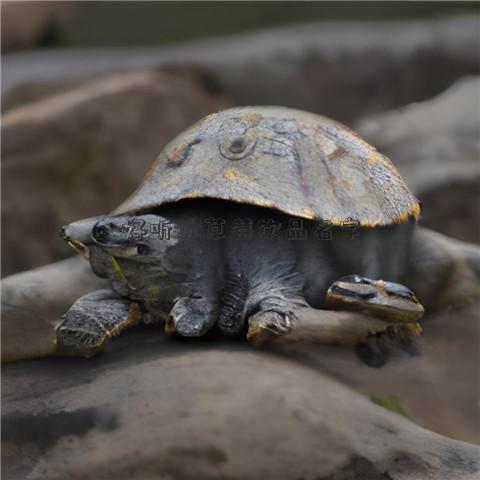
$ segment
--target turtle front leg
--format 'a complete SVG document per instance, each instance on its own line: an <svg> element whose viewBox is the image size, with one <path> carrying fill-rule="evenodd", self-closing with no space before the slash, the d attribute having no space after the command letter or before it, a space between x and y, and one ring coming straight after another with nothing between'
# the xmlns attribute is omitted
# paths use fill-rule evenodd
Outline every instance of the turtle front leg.
<svg viewBox="0 0 480 480"><path fill-rule="evenodd" d="M62 321L56 329L56 338L57 352L62 355L90 357L101 351L110 338L117 335L128 327L139 324L142 319L142 313L138 304L119 297L113 292L105 289L92 292L79 298L64 315Z"/></svg>
<svg viewBox="0 0 480 480"><path fill-rule="evenodd" d="M248 323L247 340L258 346L277 340L288 340L295 335L299 326L299 318L296 312L309 308L301 292L301 281L299 275L291 275L284 284L267 283L256 286L249 294L246 304L246 315Z"/></svg>
<svg viewBox="0 0 480 480"><path fill-rule="evenodd" d="M165 327L166 333L172 333L176 332L183 336L190 337L197 337L206 333L215 323L217 316L217 309L214 302L205 297L199 296L193 296L189 297L181 297L177 298L169 314Z"/></svg>

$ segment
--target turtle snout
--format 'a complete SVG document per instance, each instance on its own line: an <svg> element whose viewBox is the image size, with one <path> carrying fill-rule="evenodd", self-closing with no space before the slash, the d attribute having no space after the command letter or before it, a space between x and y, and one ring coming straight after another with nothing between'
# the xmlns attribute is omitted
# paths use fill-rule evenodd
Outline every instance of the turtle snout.
<svg viewBox="0 0 480 480"><path fill-rule="evenodd" d="M73 249L87 258L89 257L89 246L92 242L91 238L91 234L93 227L98 220L98 217L81 220L61 227L59 234Z"/></svg>
<svg viewBox="0 0 480 480"><path fill-rule="evenodd" d="M67 240L74 240L86 244L91 242L91 237L92 229L99 219L99 217L94 217L75 222L68 225L62 227L60 231L60 235Z"/></svg>

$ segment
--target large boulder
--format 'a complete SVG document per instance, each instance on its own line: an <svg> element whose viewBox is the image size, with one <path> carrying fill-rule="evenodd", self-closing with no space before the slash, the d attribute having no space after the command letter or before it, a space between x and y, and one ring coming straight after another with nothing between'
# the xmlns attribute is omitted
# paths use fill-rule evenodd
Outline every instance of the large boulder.
<svg viewBox="0 0 480 480"><path fill-rule="evenodd" d="M80 218L105 213L117 206L138 185L151 162L171 138L206 114L225 108L230 104L225 97L212 92L190 75L175 73L137 72L110 76L86 84L61 94L6 112L2 122L2 260L2 275L48 263L67 255L69 251L56 235L60 226Z"/></svg>
<svg viewBox="0 0 480 480"><path fill-rule="evenodd" d="M3 368L2 449L3 478L11 480L24 478L48 480L91 479L256 479L260 478L336 480L359 479L377 480L452 479L475 479L480 468L478 447L435 434L394 413L388 411L325 376L319 371L283 358L253 351L243 345L166 341L151 327L119 339L101 358L90 360L53 359L9 365Z"/></svg>
<svg viewBox="0 0 480 480"><path fill-rule="evenodd" d="M425 101L407 105L395 110L367 117L357 123L356 129L362 136L388 155L399 169L407 184L416 192L421 192L456 181L467 182L474 178L480 177L480 142L478 135L480 128L480 119L478 107L480 103L480 77L468 77L460 80L439 95Z"/></svg>
<svg viewBox="0 0 480 480"><path fill-rule="evenodd" d="M479 243L480 206L478 200L478 193L480 186L480 141L478 135L480 131L480 117L478 111L480 100L480 77L469 77L460 80L440 95L426 101L411 104L396 110L367 117L357 123L356 128L364 138L390 157L411 189L417 194L423 205L422 221L424 225L451 236L467 241Z"/></svg>
<svg viewBox="0 0 480 480"><path fill-rule="evenodd" d="M410 358L400 356L380 369L372 369L359 362L352 349L336 346L292 346L282 348L282 353L307 365L313 365L365 395L372 396L386 401L393 400L404 409L413 420L424 427L450 437L480 444L480 410L478 406L479 391L477 382L472 380L478 378L478 367L480 363L480 351L478 343L480 336L480 324L479 320L480 302L476 301L462 306L429 313L422 321L424 332L418 342L420 355Z"/></svg>

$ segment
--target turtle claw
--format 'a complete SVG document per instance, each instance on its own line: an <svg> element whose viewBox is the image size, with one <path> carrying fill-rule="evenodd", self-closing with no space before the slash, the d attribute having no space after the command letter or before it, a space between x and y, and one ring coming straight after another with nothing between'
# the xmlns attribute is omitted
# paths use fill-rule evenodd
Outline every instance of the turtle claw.
<svg viewBox="0 0 480 480"><path fill-rule="evenodd" d="M180 297L175 303L168 317L165 327L165 332L169 334L176 332L183 336L190 337L196 337L201 336L207 332L215 323L215 308L208 300L202 297Z"/></svg>
<svg viewBox="0 0 480 480"><path fill-rule="evenodd" d="M249 326L247 334L247 339L255 345L260 346L267 343L277 336L285 334L289 332L291 328L291 321L289 315L275 311L269 310L258 312L249 318Z"/></svg>

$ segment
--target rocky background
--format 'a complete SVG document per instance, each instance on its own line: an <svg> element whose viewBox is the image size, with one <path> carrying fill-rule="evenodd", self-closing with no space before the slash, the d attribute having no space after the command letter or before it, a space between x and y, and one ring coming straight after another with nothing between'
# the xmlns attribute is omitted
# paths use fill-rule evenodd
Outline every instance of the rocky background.
<svg viewBox="0 0 480 480"><path fill-rule="evenodd" d="M234 105L273 104L297 107L331 116L351 126L390 157L424 205L421 224L461 240L480 244L480 220L479 17L473 12L432 19L363 22L349 20L281 26L229 36L162 46L32 50L5 54L2 61L2 277L67 258L71 254L56 234L60 225L111 210L137 186L152 160L172 137L206 114ZM155 328L140 328L117 339L101 357L91 360L43 359L4 366L2 381L2 467L4 478L124 478L279 478L354 479L475 478L480 444L478 303L426 316L422 356L376 370L361 365L350 349L335 347L293 347L269 353L253 352L248 345L217 341L184 342L166 341ZM45 316L61 315L69 288L84 292L94 288L94 278L70 275L79 263L75 260L9 278L7 284L30 290L41 282L57 300L54 306L38 297L38 308L16 309L1 329L3 352L40 337L36 329ZM79 6L41 1L27 28L13 28L26 14L9 2L2 4L2 44L8 49L74 41L61 33ZM407 414L408 420L371 401ZM4 326L16 325L15 336Z"/></svg>

